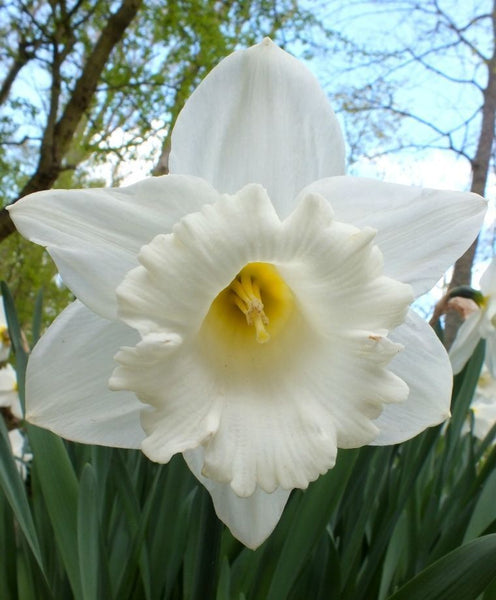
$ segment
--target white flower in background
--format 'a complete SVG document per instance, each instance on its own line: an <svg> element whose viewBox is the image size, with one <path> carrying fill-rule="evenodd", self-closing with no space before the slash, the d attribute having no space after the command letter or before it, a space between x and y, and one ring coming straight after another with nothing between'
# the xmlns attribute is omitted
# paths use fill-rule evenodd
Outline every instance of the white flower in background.
<svg viewBox="0 0 496 600"><path fill-rule="evenodd" d="M8 434L11 447L15 462L19 473L23 479L26 479L29 465L33 458L32 452L27 451L27 439L24 433L18 429L11 429Z"/></svg>
<svg viewBox="0 0 496 600"><path fill-rule="evenodd" d="M445 270L472 242L481 224L486 202L472 194L418 189L344 176L344 146L338 123L318 82L302 64L266 39L259 45L233 54L212 71L187 102L173 131L169 175L120 189L54 190L31 195L10 207L11 216L22 235L48 248L63 278L79 299L62 313L39 342L30 358L27 374L27 419L70 439L114 446L141 448L153 460L165 462L180 451L195 474L211 493L217 513L237 538L250 547L256 547L273 531L292 488L303 488L335 464L337 448L399 443L444 420L449 414L451 370L447 354L429 326L407 307L413 298L430 289Z"/></svg>
<svg viewBox="0 0 496 600"><path fill-rule="evenodd" d="M9 357L11 344L8 332L8 327L3 303L3 299L0 295L0 364L5 362Z"/></svg>
<svg viewBox="0 0 496 600"><path fill-rule="evenodd" d="M480 294L474 291L474 299L480 307L471 313L462 324L450 349L449 354L454 374L459 373L472 355L481 338L486 339L485 363L493 377L496 377L496 259L493 259L482 276L480 282Z"/></svg>
<svg viewBox="0 0 496 600"><path fill-rule="evenodd" d="M484 369L479 379L475 394L470 407L473 417L473 427L472 432L479 440L484 440L490 430L496 422L496 381L491 375L487 369ZM471 430L470 422L467 422L462 431L466 433Z"/></svg>
<svg viewBox="0 0 496 600"><path fill-rule="evenodd" d="M6 364L4 367L0 368L0 407L9 408L13 415L18 419L22 419L22 411L19 398L18 391L16 371L14 369L11 364Z"/></svg>

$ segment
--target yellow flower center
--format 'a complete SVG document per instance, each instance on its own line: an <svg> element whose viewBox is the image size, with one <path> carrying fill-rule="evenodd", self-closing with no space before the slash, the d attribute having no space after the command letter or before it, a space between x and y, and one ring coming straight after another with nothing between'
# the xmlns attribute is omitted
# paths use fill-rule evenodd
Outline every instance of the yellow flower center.
<svg viewBox="0 0 496 600"><path fill-rule="evenodd" d="M290 290L275 267L268 263L262 263L257 262L247 264L226 288L220 292L213 302L205 320L206 325L215 325L218 331L222 331L225 338L236 338L235 342L243 340L255 340L260 344L264 344L274 337L283 327L292 312L294 301Z"/></svg>

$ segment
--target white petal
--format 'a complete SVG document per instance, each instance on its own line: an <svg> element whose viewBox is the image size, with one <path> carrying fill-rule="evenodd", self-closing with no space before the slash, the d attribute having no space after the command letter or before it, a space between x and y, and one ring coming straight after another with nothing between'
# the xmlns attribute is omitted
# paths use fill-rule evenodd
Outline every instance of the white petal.
<svg viewBox="0 0 496 600"><path fill-rule="evenodd" d="M27 472L27 468L26 463L29 463L33 458L32 454L26 451L27 445L26 439L23 433L18 429L12 429L8 434L10 443L17 468L22 478L26 480Z"/></svg>
<svg viewBox="0 0 496 600"><path fill-rule="evenodd" d="M7 361L10 355L10 351L11 347L10 343L4 343L0 342L0 363ZM0 339L2 335L2 331L0 327Z"/></svg>
<svg viewBox="0 0 496 600"><path fill-rule="evenodd" d="M485 271L480 280L480 288L484 295L489 295L491 296L496 295L496 259L493 259Z"/></svg>
<svg viewBox="0 0 496 600"><path fill-rule="evenodd" d="M0 328L7 326L7 321L4 306L3 298L4 297L0 296Z"/></svg>
<svg viewBox="0 0 496 600"><path fill-rule="evenodd" d="M432 288L446 270L468 248L479 232L487 205L486 201L477 194L426 189L384 183L364 178L334 177L316 182L306 188L301 194L318 193L324 196L331 204L338 220L353 224L359 227L370 226L377 230L376 242L384 255L384 271L387 276L412 285L416 297Z"/></svg>
<svg viewBox="0 0 496 600"><path fill-rule="evenodd" d="M10 407L18 404L17 381L16 373L11 364L8 364L1 368L0 369L0 407Z"/></svg>
<svg viewBox="0 0 496 600"><path fill-rule="evenodd" d="M201 470L203 463L203 448L184 453L184 457L190 469L209 492L212 498L215 510L219 519L227 525L233 536L251 549L255 549L267 539L279 521L285 505L290 495L290 491L278 489L269 495L258 488L253 495L247 498L241 498L234 494L229 485L215 482L201 475Z"/></svg>
<svg viewBox="0 0 496 600"><path fill-rule="evenodd" d="M459 328L457 334L449 351L449 356L454 374L461 372L467 362L472 355L481 337L480 327L484 316L484 311L478 310L469 315Z"/></svg>
<svg viewBox="0 0 496 600"><path fill-rule="evenodd" d="M8 334L8 328L6 316L4 308L3 298L0 295L0 363L4 362L8 359L10 354L11 346L10 340Z"/></svg>
<svg viewBox="0 0 496 600"><path fill-rule="evenodd" d="M486 437L490 430L496 422L496 404L490 405L483 405L479 404L472 407L474 414L474 423L473 434L482 441Z"/></svg>
<svg viewBox="0 0 496 600"><path fill-rule="evenodd" d="M47 247L59 270L65 283L91 310L106 318L116 318L115 289L127 271L137 265L137 255L140 248L159 233L168 233L177 221L187 213L199 210L203 204L215 201L219 196L207 183L193 177L167 176L147 179L128 187L118 188L74 190L48 190L29 195L9 207L10 215L21 234L34 242Z"/></svg>
<svg viewBox="0 0 496 600"><path fill-rule="evenodd" d="M0 368L0 392L6 392L15 390L17 387L17 378L15 370L11 364L6 364L4 367Z"/></svg>
<svg viewBox="0 0 496 600"><path fill-rule="evenodd" d="M380 431L378 438L373 441L371 445L388 445L402 442L413 437L428 427L439 424L449 417L449 412L452 382L452 371L446 351L430 326L411 310L406 322L391 333L391 339L404 345L404 349L391 362L388 368L409 385L410 392L406 401L402 403L386 405L381 415L375 422Z"/></svg>
<svg viewBox="0 0 496 600"><path fill-rule="evenodd" d="M4 407L9 408L13 416L19 419L23 419L23 414L18 392L17 375L15 370L11 364L6 364L4 367L0 368L0 407Z"/></svg>
<svg viewBox="0 0 496 600"><path fill-rule="evenodd" d="M140 425L140 410L144 407L131 392L111 392L107 383L114 367L113 356L120 345L136 343L138 337L135 331L118 322L104 320L92 313L79 302L74 302L60 314L34 348L28 363L26 386L26 419L35 424L51 430L65 438L81 442L128 448L139 448L144 435Z"/></svg>
<svg viewBox="0 0 496 600"><path fill-rule="evenodd" d="M17 457L22 457L24 453L24 448L26 443L23 433L18 429L11 429L8 434L11 447L13 455Z"/></svg>
<svg viewBox="0 0 496 600"><path fill-rule="evenodd" d="M275 369L271 376L259 377L243 386L235 385L225 389L224 399L218 431L205 444L205 460L202 472L206 477L222 482L229 482L235 494L242 497L249 497L256 491L257 485L270 494L280 487L284 489L305 488L320 475L334 466L337 452L336 425L340 423L340 415L334 415L331 407L327 407L322 392L310 377L308 382L301 377L291 377L288 372L284 378ZM367 430L368 421L358 414L353 425L353 433L371 439L375 433Z"/></svg>
<svg viewBox="0 0 496 600"><path fill-rule="evenodd" d="M294 206L293 200L297 192L314 180L344 173L344 144L339 125L326 97L315 78L303 64L266 39L261 43L249 49L236 52L221 62L207 77L189 99L178 118L173 131L170 164L171 172L197 175L209 181L221 192L233 193L248 183L260 183L266 188L280 216L286 216Z"/></svg>
<svg viewBox="0 0 496 600"><path fill-rule="evenodd" d="M494 394L495 380L488 374L483 372L479 380L479 384L476 390L476 393L470 407L473 413L474 420L473 429L473 434L478 438L482 440L485 438L496 421L496 397ZM469 426L465 425L465 432L469 430Z"/></svg>
<svg viewBox="0 0 496 600"><path fill-rule="evenodd" d="M24 414L18 393L16 392L15 396L12 399L10 406L10 410L13 416L19 420L23 420L24 418Z"/></svg>
<svg viewBox="0 0 496 600"><path fill-rule="evenodd" d="M376 232L368 227L362 230L333 219L328 203L320 196L311 194L302 198L297 207L284 223L285 243L278 257L278 268L300 303L307 319L320 331L334 336L337 328L367 329L373 332L392 329L404 321L408 305L414 300L410 286L382 276L383 268L383 257L375 242Z"/></svg>
<svg viewBox="0 0 496 600"><path fill-rule="evenodd" d="M123 348L115 357L121 365L114 372L110 381L111 388L118 390L132 389L144 403L149 401L155 405L155 409L143 410L141 417L142 426L148 435L142 444L142 451L153 461L167 463L173 455L198 446L215 433L218 427L219 416L215 401L215 384L194 349L188 346L183 347L178 337L150 334L134 348Z"/></svg>

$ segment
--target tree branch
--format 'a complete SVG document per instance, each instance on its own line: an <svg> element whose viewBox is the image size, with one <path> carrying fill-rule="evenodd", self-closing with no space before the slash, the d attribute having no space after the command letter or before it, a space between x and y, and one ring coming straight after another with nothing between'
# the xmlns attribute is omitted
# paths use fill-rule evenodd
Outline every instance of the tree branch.
<svg viewBox="0 0 496 600"><path fill-rule="evenodd" d="M75 86L71 96L59 120L55 125L53 132L53 141L44 139L37 169L21 191L19 198L33 192L48 189L53 185L63 167L63 158L69 149L74 134L81 119L90 106L93 97L97 88L98 82L113 49L120 40L141 6L143 0L123 0L119 9L111 15L94 48L87 58L84 68ZM0 241L4 239L16 229L9 215L5 208L0 211Z"/></svg>

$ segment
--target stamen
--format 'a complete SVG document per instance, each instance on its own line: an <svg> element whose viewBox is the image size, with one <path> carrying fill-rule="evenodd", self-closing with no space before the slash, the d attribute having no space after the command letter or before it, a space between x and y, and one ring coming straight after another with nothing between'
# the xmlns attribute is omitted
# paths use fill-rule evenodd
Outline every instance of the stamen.
<svg viewBox="0 0 496 600"><path fill-rule="evenodd" d="M262 301L260 289L258 283L248 274L242 272L239 278L234 279L230 286L233 300L236 305L246 317L247 324L255 326L256 340L259 343L266 343L271 338L265 326L270 322L264 311L264 305Z"/></svg>

